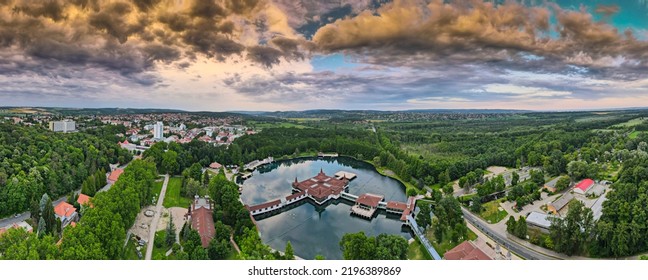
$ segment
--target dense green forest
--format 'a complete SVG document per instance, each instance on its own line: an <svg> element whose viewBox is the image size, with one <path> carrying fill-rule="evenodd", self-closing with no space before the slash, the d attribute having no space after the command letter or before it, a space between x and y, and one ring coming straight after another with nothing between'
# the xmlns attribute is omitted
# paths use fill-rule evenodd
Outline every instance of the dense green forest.
<svg viewBox="0 0 648 280"><path fill-rule="evenodd" d="M623 168L619 176L619 180L612 186L613 191L608 194L608 199L603 205L603 214L593 230L592 236L587 236L592 239L591 253L595 255L616 257L632 255L648 251L648 240L644 237L648 236L648 192L648 148L644 143L640 148L633 153L634 156L623 163Z"/></svg>
<svg viewBox="0 0 648 280"><path fill-rule="evenodd" d="M131 155L117 146L115 133L123 133L124 127L99 126L86 132L68 134L52 133L41 128L0 124L0 217L30 209L35 218L33 235L20 230L9 230L0 239L0 250L4 259L118 259L124 257L123 244L126 232L142 207L153 202L152 185L158 174L182 175L181 195L189 198L196 194L208 194L214 199L217 236L205 250L199 244L196 233L185 226L180 241L183 249L174 249L173 259L288 259L292 258L292 246L287 243L284 256L262 243L247 210L239 201L238 186L225 178L223 173L211 176L201 169L215 161L225 165L239 165L269 156L277 158L310 155L320 152L334 152L371 162L380 169L388 169L408 185L429 190L431 195L422 209L434 213L434 218L418 217L422 225L430 227L437 242L459 242L467 237L466 223L461 217L460 200L478 214L495 193L503 193L520 208L538 199L547 179L560 177L556 192L584 178L612 181L600 220L594 221L590 209L576 204L571 205L565 219L555 221L548 235L542 237L541 245L563 253L599 257L621 257L648 251L648 243L642 237L648 235L646 204L648 200L648 135L644 112L604 113L508 113L444 118L437 116L428 120L418 120L407 113L404 121L393 121L398 115L384 116L389 121L369 122L362 118L351 117L333 122L277 120L279 127L273 128L271 119L260 133L242 136L229 146L216 146L196 140L186 144L158 142L143 154L144 159L132 162L115 186L106 192L96 194L109 163L130 162ZM341 248L347 258L402 258L400 241L355 234L340 241ZM62 233L52 213L52 200L81 188L83 193L94 195L93 208L87 209L77 227L67 227ZM521 180L515 172L510 183L499 175L486 180L486 168L493 165L534 168L529 177ZM526 239L525 220L507 222L510 233ZM458 180L459 187L475 192L469 199L451 197L453 180ZM384 252L357 251L361 246L377 248L387 244ZM233 254L230 235L241 248L241 254ZM284 122L293 122L301 127L282 127ZM61 236L61 246L54 245Z"/></svg>
<svg viewBox="0 0 648 280"><path fill-rule="evenodd" d="M126 151L119 148L116 143L110 142L82 133L63 134L50 132L40 128L34 127L19 126L0 123L0 217L28 210L31 202L39 200L44 193L55 199L81 187L88 176L95 173L99 170L110 170L109 163L125 163L131 160L132 156Z"/></svg>
<svg viewBox="0 0 648 280"><path fill-rule="evenodd" d="M21 229L10 229L0 237L0 259L57 259L82 260L121 259L123 252L126 230L131 227L142 206L150 204L152 196L151 191L154 180L158 177L153 163L137 160L129 165L114 186L105 192L98 193L92 200L93 207L87 208L84 212L83 216L76 226L69 226L64 229L60 245L56 244L60 236L54 231L28 233ZM40 215L44 217L52 217L44 211Z"/></svg>

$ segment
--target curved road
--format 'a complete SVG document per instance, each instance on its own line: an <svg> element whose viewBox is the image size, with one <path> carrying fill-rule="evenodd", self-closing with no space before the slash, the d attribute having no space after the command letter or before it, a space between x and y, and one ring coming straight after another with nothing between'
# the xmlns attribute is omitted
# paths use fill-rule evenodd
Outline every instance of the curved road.
<svg viewBox="0 0 648 280"><path fill-rule="evenodd" d="M520 244L510 240L505 236L489 228L484 221L477 217L469 211L462 207L463 215L466 221L467 221L498 243L509 250L525 259L532 260L551 260L558 259L553 257L545 255L530 249Z"/></svg>
<svg viewBox="0 0 648 280"><path fill-rule="evenodd" d="M165 177L163 185L157 202L154 216L150 226L149 227L149 238L147 244L147 248L145 258L147 260L151 260L152 256L152 252L154 244L154 240L162 209L164 199L169 179L168 173Z"/></svg>

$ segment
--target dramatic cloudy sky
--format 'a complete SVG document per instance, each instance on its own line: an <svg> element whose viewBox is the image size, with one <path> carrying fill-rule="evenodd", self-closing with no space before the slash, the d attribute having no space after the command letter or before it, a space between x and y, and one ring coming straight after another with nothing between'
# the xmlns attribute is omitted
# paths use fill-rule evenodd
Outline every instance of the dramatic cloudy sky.
<svg viewBox="0 0 648 280"><path fill-rule="evenodd" d="M239 110L294 110L322 108L399 110L429 108L494 108L554 110L609 108L648 106L648 0L605 1L537 0L500 1L464 0L401 0L393 1L371 0L0 0L0 106L129 107L154 107L216 111Z"/></svg>

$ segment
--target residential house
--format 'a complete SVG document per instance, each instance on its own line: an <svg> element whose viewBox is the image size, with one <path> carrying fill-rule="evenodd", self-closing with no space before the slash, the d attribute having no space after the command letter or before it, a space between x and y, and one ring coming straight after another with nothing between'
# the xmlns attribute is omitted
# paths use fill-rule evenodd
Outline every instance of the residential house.
<svg viewBox="0 0 648 280"><path fill-rule="evenodd" d="M77 210L75 207L64 201L57 204L54 208L55 215L61 222L61 227L64 228L72 222L76 222L78 219L78 215Z"/></svg>

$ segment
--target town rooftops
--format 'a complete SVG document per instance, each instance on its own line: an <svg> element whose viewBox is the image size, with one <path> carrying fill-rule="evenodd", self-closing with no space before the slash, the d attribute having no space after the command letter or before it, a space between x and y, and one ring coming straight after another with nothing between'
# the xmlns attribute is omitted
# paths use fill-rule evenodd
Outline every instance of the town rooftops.
<svg viewBox="0 0 648 280"><path fill-rule="evenodd" d="M444 259L449 260L493 260L489 256L474 244L473 245L472 241L467 240L448 251L444 255Z"/></svg>
<svg viewBox="0 0 648 280"><path fill-rule="evenodd" d="M574 189L580 189L583 193L587 191L588 189L594 185L594 181L591 179L584 179L575 186Z"/></svg>
<svg viewBox="0 0 648 280"><path fill-rule="evenodd" d="M378 207L379 203L385 198L383 197L385 196L367 193L360 195L357 200L356 198L356 203L372 207L374 208Z"/></svg>
<svg viewBox="0 0 648 280"><path fill-rule="evenodd" d="M54 207L54 211L56 215L62 218L65 218L70 217L75 213L77 209L68 203L64 201L62 201Z"/></svg>
<svg viewBox="0 0 648 280"><path fill-rule="evenodd" d="M90 197L84 194L80 193L78 196L77 201L78 204L79 202L79 205L84 205L89 203L90 199Z"/></svg>
<svg viewBox="0 0 648 280"><path fill-rule="evenodd" d="M218 169L222 168L222 165L221 164L217 162L214 162L210 164L209 167L213 169Z"/></svg>
<svg viewBox="0 0 648 280"><path fill-rule="evenodd" d="M116 182L121 175L124 171L123 169L115 169L115 170L111 172L108 178L109 181Z"/></svg>

